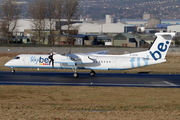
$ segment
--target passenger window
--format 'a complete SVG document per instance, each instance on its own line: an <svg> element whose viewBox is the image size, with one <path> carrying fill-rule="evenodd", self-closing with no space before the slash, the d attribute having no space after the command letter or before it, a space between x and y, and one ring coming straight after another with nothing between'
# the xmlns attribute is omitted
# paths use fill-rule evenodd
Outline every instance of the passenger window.
<svg viewBox="0 0 180 120"><path fill-rule="evenodd" d="M21 59L19 58L21 57L17 56L13 59Z"/></svg>

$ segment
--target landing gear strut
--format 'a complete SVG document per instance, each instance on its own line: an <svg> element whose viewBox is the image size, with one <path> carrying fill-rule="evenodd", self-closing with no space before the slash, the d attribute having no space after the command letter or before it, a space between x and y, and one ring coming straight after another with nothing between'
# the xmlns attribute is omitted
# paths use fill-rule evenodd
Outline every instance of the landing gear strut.
<svg viewBox="0 0 180 120"><path fill-rule="evenodd" d="M78 72L76 71L77 69L76 64L73 69L73 66L72 69L74 71L74 75L73 73L74 78L78 78L79 76Z"/></svg>
<svg viewBox="0 0 180 120"><path fill-rule="evenodd" d="M91 76L95 76L96 72L95 74L95 71L91 70L90 75Z"/></svg>

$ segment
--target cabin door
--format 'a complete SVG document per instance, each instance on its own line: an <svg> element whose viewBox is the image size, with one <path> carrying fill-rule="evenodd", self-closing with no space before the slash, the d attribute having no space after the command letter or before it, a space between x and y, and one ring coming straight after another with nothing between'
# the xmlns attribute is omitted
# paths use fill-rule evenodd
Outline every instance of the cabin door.
<svg viewBox="0 0 180 120"><path fill-rule="evenodd" d="M23 58L24 64L24 66L29 66L29 57L27 56Z"/></svg>
<svg viewBox="0 0 180 120"><path fill-rule="evenodd" d="M111 66L112 68L116 68L116 62L117 58L112 58Z"/></svg>

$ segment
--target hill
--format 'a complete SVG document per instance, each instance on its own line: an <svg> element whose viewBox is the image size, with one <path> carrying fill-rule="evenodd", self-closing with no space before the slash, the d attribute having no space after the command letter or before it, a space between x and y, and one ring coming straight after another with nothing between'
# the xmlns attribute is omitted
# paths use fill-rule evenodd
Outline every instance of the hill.
<svg viewBox="0 0 180 120"><path fill-rule="evenodd" d="M153 14L155 18L156 17L163 19L180 19L180 13L179 15L180 7L180 1L178 0L79 0L80 10L83 17L86 18L88 17L96 19L104 19L106 14L113 15L117 18L120 19L142 19L143 13L146 13ZM23 15L24 18L27 18L28 16L27 10L28 6L28 4L24 4ZM33 0L18 0L16 1L27 2L27 3ZM4 1L5 0L0 0L0 2Z"/></svg>
<svg viewBox="0 0 180 120"><path fill-rule="evenodd" d="M144 13L154 14L155 17L158 17L162 19L180 19L180 15L178 11L180 11L180 7L179 5L180 1L178 0L157 0L159 1L153 0L154 1L150 0L90 0L92 1L86 0L80 0L80 8L82 9L84 17L85 16L89 16L93 18L101 19L105 17L105 14L109 14L121 19L141 19ZM101 12L96 12L99 11Z"/></svg>

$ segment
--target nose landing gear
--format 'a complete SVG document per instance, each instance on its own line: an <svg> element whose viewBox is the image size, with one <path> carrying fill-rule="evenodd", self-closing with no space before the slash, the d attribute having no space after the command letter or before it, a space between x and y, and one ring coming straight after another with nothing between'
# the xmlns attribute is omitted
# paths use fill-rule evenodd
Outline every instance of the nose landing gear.
<svg viewBox="0 0 180 120"><path fill-rule="evenodd" d="M15 71L13 67L12 69L12 73L15 73Z"/></svg>

